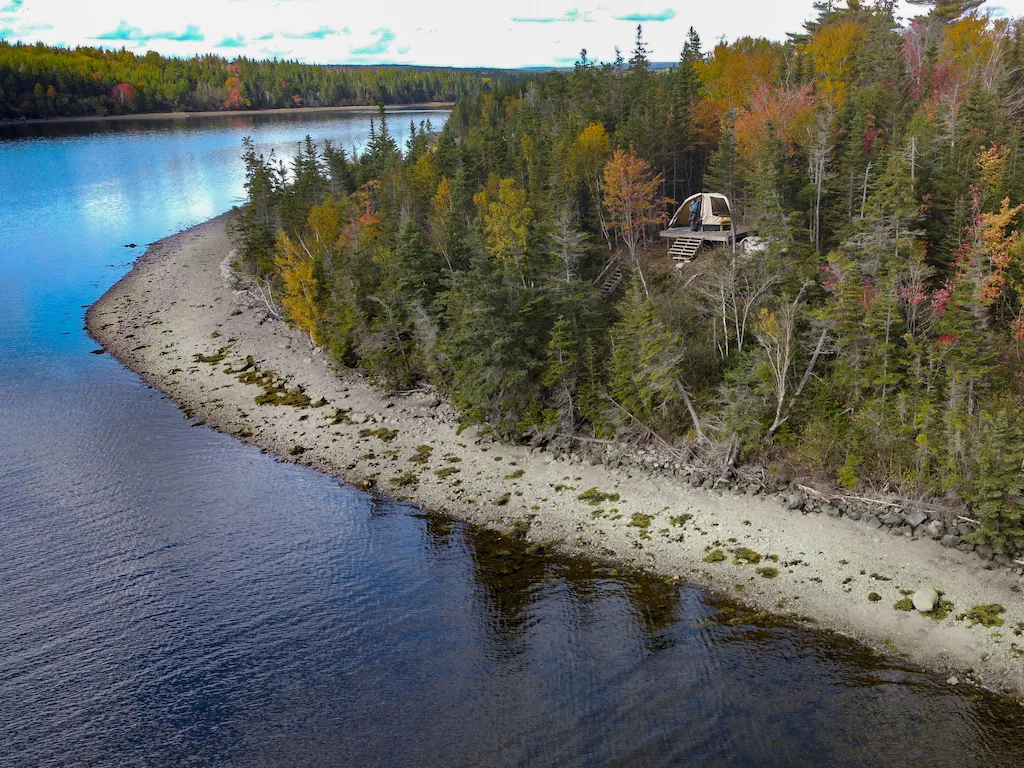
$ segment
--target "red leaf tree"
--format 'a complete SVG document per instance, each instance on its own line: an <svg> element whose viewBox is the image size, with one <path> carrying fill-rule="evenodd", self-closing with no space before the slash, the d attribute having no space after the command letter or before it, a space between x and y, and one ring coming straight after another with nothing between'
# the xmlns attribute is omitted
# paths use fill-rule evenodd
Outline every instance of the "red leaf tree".
<svg viewBox="0 0 1024 768"><path fill-rule="evenodd" d="M244 103L241 92L242 86L242 82L238 77L233 75L226 80L225 85L228 94L223 106L232 109L239 109L243 107Z"/></svg>
<svg viewBox="0 0 1024 768"><path fill-rule="evenodd" d="M112 98L116 99L122 107L135 96L136 90L131 84L121 82L114 86L111 91Z"/></svg>

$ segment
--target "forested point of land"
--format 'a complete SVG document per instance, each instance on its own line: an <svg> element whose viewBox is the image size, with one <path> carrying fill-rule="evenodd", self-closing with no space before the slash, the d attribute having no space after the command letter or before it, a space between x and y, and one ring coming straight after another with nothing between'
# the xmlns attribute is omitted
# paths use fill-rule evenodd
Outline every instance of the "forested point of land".
<svg viewBox="0 0 1024 768"><path fill-rule="evenodd" d="M213 55L188 59L166 58L152 51L141 56L125 50L115 51L84 47L70 48L5 43L0 39L0 119L100 116L164 112L274 109L279 108L448 102L477 94L488 84L498 87L528 78L527 73L492 69L464 69L400 66L320 66L288 61L229 60Z"/></svg>
<svg viewBox="0 0 1024 768"><path fill-rule="evenodd" d="M574 69L463 95L435 144L422 127L399 149L383 111L361 156L308 141L288 165L245 148L248 201L235 218L234 235L256 281L278 310L343 365L362 368L382 387L402 390L426 381L446 394L469 422L486 425L506 440L568 444L577 439L647 442L725 473L753 464L780 482L807 476L863 492L887 491L969 508L982 525L976 538L999 551L1024 550L1024 244L1017 231L1024 204L1024 23L986 17L971 0L920 1L922 15L901 26L889 0L814 3L815 18L783 42L745 38L706 51L692 29L674 69L653 71L640 28L630 57L599 65L582 52ZM760 229L761 248L749 255L718 246L677 270L656 235L679 200L700 190L726 193L738 217ZM623 284L607 296L599 289L612 269L624 271Z"/></svg>

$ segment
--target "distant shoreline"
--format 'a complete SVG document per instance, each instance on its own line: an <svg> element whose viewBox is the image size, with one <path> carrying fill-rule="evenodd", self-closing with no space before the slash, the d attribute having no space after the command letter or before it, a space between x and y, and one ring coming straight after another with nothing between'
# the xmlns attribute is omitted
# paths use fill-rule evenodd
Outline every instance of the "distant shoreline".
<svg viewBox="0 0 1024 768"><path fill-rule="evenodd" d="M377 109L377 104L369 105L352 105L328 107L293 107L250 110L233 110L190 112L160 112L131 114L127 115L85 116L22 119L0 119L0 126L8 126L89 122L107 122L123 120L186 120L192 118L198 118L276 114L296 114L334 112L357 112ZM448 109L454 106L454 102L426 102L420 103L385 105L388 111L403 111L433 109Z"/></svg>

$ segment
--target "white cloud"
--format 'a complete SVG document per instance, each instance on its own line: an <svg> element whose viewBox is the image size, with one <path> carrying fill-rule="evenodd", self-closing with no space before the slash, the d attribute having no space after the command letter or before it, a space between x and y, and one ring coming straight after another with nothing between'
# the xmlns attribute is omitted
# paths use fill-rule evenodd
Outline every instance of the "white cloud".
<svg viewBox="0 0 1024 768"><path fill-rule="evenodd" d="M811 0L717 0L714 4L669 2L665 0L602 0L593 3L570 0L513 0L507 3L481 3L477 0L453 0L435 5L416 0L392 0L387 3L340 3L335 0L176 0L170 3L123 0L0 0L0 27L11 40L77 45L102 45L181 56L215 52L230 58L237 56L292 58L313 63L399 63L465 66L496 66L561 65L573 61L584 46L592 59L612 60L616 45L626 54L632 49L636 20L641 19L652 60L676 60L690 25L696 28L707 48L722 37L732 40L745 35L783 39L786 32L799 30L803 20L812 14ZM1009 16L1024 15L1024 0L994 0L989 5ZM921 12L908 6L907 16Z"/></svg>

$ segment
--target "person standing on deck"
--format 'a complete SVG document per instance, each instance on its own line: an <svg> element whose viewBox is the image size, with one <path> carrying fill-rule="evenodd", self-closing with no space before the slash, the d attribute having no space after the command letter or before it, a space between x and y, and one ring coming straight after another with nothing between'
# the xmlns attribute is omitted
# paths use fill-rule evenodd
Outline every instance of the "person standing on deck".
<svg viewBox="0 0 1024 768"><path fill-rule="evenodd" d="M700 201L700 197L696 197L690 202L689 224L693 232L699 231L699 223Z"/></svg>

